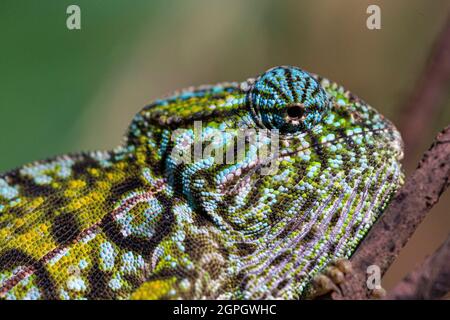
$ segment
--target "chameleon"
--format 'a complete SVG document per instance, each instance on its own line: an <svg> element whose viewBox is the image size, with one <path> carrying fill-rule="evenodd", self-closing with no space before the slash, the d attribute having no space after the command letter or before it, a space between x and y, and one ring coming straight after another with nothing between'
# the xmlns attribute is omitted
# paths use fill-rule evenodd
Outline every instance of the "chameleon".
<svg viewBox="0 0 450 320"><path fill-rule="evenodd" d="M68 154L29 164L0 175L0 299L306 299L313 278L335 261L350 257L403 182L401 163L403 146L400 134L391 122L362 100L339 84L294 66L279 66L245 81L193 87L177 91L148 105L134 117L121 144L113 150Z"/></svg>

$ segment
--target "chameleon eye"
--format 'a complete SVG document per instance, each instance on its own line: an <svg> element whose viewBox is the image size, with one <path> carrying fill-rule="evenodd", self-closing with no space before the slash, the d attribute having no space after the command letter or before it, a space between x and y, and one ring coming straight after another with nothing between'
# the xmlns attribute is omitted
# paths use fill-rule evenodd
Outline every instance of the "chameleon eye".
<svg viewBox="0 0 450 320"><path fill-rule="evenodd" d="M249 92L248 96L250 108L255 121L259 126L270 129L279 129L281 133L293 133L300 132L305 129L309 129L318 124L329 109L330 105L327 95L316 79L306 72L296 67L277 67L267 71L256 80Z"/></svg>

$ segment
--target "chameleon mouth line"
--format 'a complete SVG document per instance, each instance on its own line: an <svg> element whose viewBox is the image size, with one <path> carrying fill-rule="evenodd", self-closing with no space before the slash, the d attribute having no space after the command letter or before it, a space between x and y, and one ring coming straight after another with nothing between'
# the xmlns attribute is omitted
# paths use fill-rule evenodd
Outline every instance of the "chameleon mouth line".
<svg viewBox="0 0 450 320"><path fill-rule="evenodd" d="M239 188L245 181L249 181L249 175L255 172L265 165L270 163L275 160L282 159L286 157L295 155L303 151L319 146L329 143L340 141L343 139L364 135L368 133L376 133L382 131L384 131L392 133L396 131L393 129L384 128L380 129L375 129L362 132L351 135L341 135L332 140L318 143L291 151L283 153L279 155L275 154L267 158L263 161L258 157L255 164L250 167L241 168L241 175L234 175L232 179L228 180L224 183L219 184L219 188L223 194L228 194L226 195L235 194L238 192ZM230 191L223 192L230 184L234 184L234 187Z"/></svg>
<svg viewBox="0 0 450 320"><path fill-rule="evenodd" d="M343 139L349 138L357 136L363 136L368 133L376 133L382 131L392 133L396 131L393 129L383 128L379 128L381 129L374 129L350 135L341 135L334 139L329 141L317 143L306 147L289 152L287 152L281 156L287 156L294 155L298 153L315 147L324 145L325 144L334 142L339 141Z"/></svg>

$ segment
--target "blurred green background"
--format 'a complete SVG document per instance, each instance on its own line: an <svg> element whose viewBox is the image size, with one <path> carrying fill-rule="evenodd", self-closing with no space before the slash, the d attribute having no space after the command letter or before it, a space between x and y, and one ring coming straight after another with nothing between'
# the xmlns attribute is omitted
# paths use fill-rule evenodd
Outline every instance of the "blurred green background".
<svg viewBox="0 0 450 320"><path fill-rule="evenodd" d="M396 123L401 120L400 107L410 93L427 60L431 48L450 11L450 2L446 0L399 0L395 1L329 0L312 1L210 0L121 1L117 0L43 1L1 0L0 8L0 173L25 163L63 153L95 149L108 149L120 143L121 137L134 114L152 100L182 87L215 82L241 80L254 76L273 66L285 64L296 65L341 83L375 107ZM447 235L450 224L448 193L422 226L386 277L384 285L388 288L426 254L433 251ZM418 152L404 161L409 173L437 132L450 122L450 100L448 95L435 118L423 120L432 122L432 130L425 132ZM367 8L370 3L381 7L382 30L371 31L366 28ZM66 25L66 7L76 3L81 9L81 30L67 30Z"/></svg>

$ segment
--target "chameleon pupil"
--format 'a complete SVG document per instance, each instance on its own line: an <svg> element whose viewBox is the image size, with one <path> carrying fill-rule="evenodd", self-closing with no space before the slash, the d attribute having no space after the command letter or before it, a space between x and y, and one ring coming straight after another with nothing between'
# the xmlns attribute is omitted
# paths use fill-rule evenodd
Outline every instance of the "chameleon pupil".
<svg viewBox="0 0 450 320"><path fill-rule="evenodd" d="M304 114L304 109L299 105L292 105L287 108L287 113L288 117L294 120L297 120L302 118Z"/></svg>

